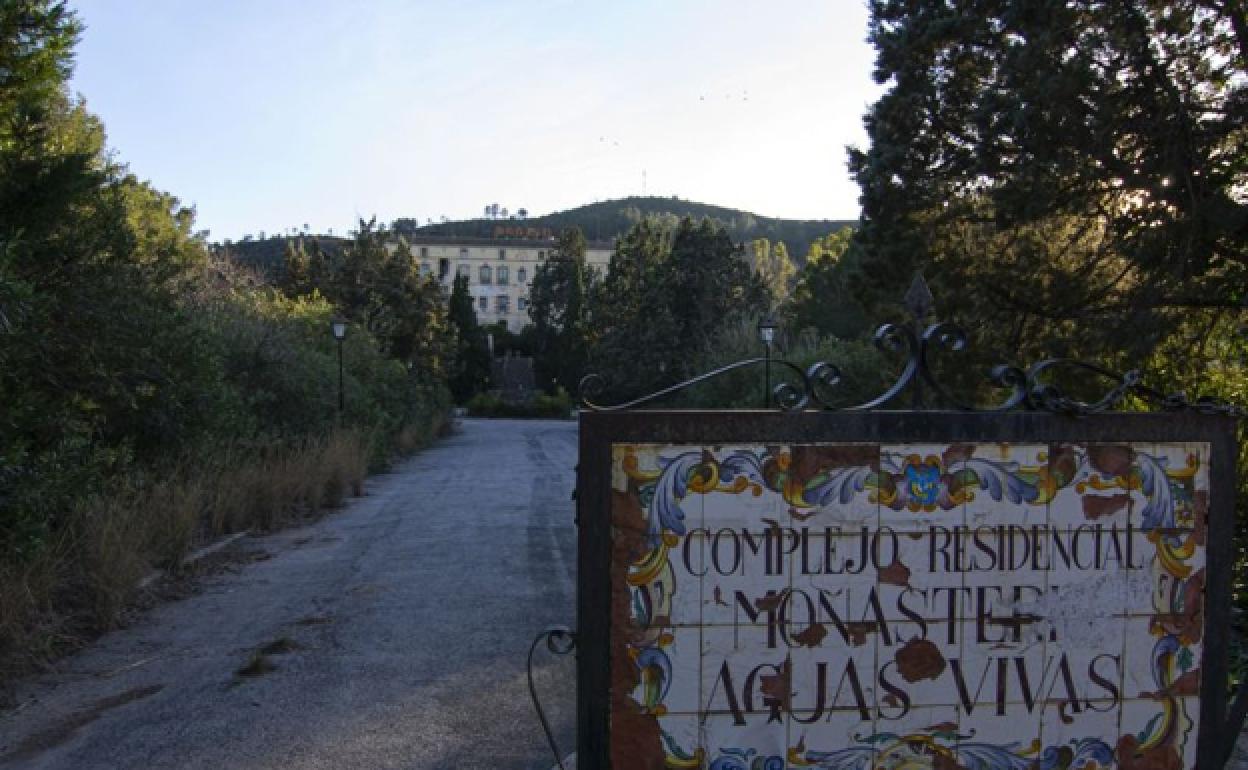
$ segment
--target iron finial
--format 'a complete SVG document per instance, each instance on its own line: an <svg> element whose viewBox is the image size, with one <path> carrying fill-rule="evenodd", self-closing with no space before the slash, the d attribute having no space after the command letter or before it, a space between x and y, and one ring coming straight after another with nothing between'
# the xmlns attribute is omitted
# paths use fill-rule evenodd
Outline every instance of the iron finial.
<svg viewBox="0 0 1248 770"><path fill-rule="evenodd" d="M903 302L906 309L915 321L922 322L931 314L934 303L934 298L929 287L920 271L916 271L911 284L903 298Z"/></svg>

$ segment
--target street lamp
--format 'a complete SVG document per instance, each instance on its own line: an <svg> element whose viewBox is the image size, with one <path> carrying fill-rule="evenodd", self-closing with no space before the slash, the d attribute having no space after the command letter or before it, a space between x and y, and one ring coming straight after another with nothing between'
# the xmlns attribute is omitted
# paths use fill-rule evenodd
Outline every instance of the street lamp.
<svg viewBox="0 0 1248 770"><path fill-rule="evenodd" d="M768 407L770 400L770 362L772 346L778 322L769 314L758 321L758 330L760 339L765 346L765 387L763 403L764 408Z"/></svg>
<svg viewBox="0 0 1248 770"><path fill-rule="evenodd" d="M343 355L342 344L346 335L347 321L336 318L331 321L331 332L337 343L338 353L338 416L339 424L342 424L345 407L345 400L343 382Z"/></svg>

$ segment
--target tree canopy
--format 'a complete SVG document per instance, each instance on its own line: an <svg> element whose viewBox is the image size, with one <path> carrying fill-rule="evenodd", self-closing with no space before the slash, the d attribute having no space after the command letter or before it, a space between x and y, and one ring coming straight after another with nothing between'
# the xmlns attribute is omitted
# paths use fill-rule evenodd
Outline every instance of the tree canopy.
<svg viewBox="0 0 1248 770"><path fill-rule="evenodd" d="M714 345L717 334L740 319L763 312L770 304L769 292L725 229L704 218L699 224L686 217L672 230L652 220L643 220L618 241L605 278L594 295L593 318L596 342L590 356L596 372L600 372L617 392L624 394L644 393L693 374L694 358L689 353L704 351Z"/></svg>
<svg viewBox="0 0 1248 770"><path fill-rule="evenodd" d="M542 386L553 383L569 392L574 392L583 374L592 341L589 300L597 277L585 260L586 240L578 228L570 228L561 234L557 246L546 261L538 266L529 290L529 315L533 325L532 334L538 368L537 379Z"/></svg>
<svg viewBox="0 0 1248 770"><path fill-rule="evenodd" d="M417 264L405 242L392 240L384 227L378 227L375 219L360 222L354 238L338 251L323 251L316 241L296 241L288 245L283 285L291 296L304 296L314 292L330 299L346 319L357 323L377 338L389 356L403 362L418 379L427 383L444 382L452 353L447 322L447 306L439 284L431 277L420 275Z"/></svg>
<svg viewBox="0 0 1248 770"><path fill-rule="evenodd" d="M862 253L853 240L855 230L847 228L828 235L812 243L803 267L797 275L795 286L790 300L785 307L785 318L789 328L798 332L805 329L813 329L819 334L844 340L862 337L869 329L870 324L850 284L856 278Z"/></svg>
<svg viewBox="0 0 1248 770"><path fill-rule="evenodd" d="M869 37L878 50L875 78L889 87L865 118L871 146L851 152L851 168L862 188L864 265L855 290L877 306L900 296L913 270L923 267L944 298L967 305L978 318L1008 320L1013 340L1029 339L1028 328L1058 324L1069 338L1102 336L1107 320L1132 325L1130 347L1138 355L1150 350L1175 328L1175 308L1239 308L1248 264L1248 88L1248 26L1243 3L1215 0L1017 3L1000 0L968 6L930 0L873 0Z"/></svg>
<svg viewBox="0 0 1248 770"><path fill-rule="evenodd" d="M473 298L468 288L468 276L456 275L446 311L448 322L455 339L455 349L450 372L449 383L452 394L456 402L461 404L485 389L490 375L490 357L485 334L477 319Z"/></svg>

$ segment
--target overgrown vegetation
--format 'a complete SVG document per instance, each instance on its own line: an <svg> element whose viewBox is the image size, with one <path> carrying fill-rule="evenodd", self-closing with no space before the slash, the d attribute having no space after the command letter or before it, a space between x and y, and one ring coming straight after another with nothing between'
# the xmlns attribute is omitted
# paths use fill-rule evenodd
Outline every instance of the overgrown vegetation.
<svg viewBox="0 0 1248 770"><path fill-rule="evenodd" d="M347 247L331 255L312 253L305 270L279 288L211 253L192 229L193 211L127 172L106 150L103 126L66 90L80 24L60 1L18 0L0 5L0 403L0 680L116 622L140 578L157 566L175 567L197 542L225 532L273 528L358 495L366 471L383 465L395 451L412 450L442 430L450 402L444 379L453 342L439 291L415 274L408 255L388 251L367 223ZM337 411L338 351L328 323L337 315L351 324L342 348L345 410Z"/></svg>
<svg viewBox="0 0 1248 770"><path fill-rule="evenodd" d="M867 401L886 389L895 377L894 362L865 340L845 340L820 334L816 329L807 327L799 332L780 333L773 348L773 356L799 367L803 372L818 361L832 364L841 375L842 382L834 387L823 387L819 395L834 406L849 406ZM725 408L746 409L774 408L776 403L774 388L784 382L800 384L800 378L791 368L773 361L769 390L766 385L762 366L755 365L709 380L685 391L675 402L683 407L713 409ZM699 372L708 372L741 360L763 356L764 351L759 339L756 317L744 317L722 330L711 347L695 358L695 366Z"/></svg>
<svg viewBox="0 0 1248 770"><path fill-rule="evenodd" d="M705 219L699 224L685 218L673 230L656 221L645 220L619 241L605 277L592 287L592 316L583 339L591 369L604 377L608 398L644 394L697 373L696 356L713 348L720 331L741 319L763 313L771 303L767 286L743 258L742 251L724 229Z"/></svg>
<svg viewBox="0 0 1248 770"><path fill-rule="evenodd" d="M571 398L566 391L559 389L553 394L538 392L530 403L509 403L500 396L489 393L479 393L468 401L466 407L467 414L472 417L569 419L573 413Z"/></svg>

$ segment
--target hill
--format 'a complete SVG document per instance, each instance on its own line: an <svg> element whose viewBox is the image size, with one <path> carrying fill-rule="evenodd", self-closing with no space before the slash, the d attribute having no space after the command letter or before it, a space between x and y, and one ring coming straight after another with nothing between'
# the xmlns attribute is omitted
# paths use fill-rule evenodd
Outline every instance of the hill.
<svg viewBox="0 0 1248 770"><path fill-rule="evenodd" d="M843 220L793 220L760 216L741 210L674 198L638 196L589 204L563 211L522 220L524 227L548 228L556 232L571 226L579 226L590 241L609 241L621 235L646 216L677 220L686 216L696 219L709 218L724 226L734 238L743 241L767 238L773 242L784 241L790 253L800 260L804 257L812 241L856 222ZM413 220L398 219L392 225L397 232L408 234L491 238L497 226L522 221L481 218L420 226Z"/></svg>
<svg viewBox="0 0 1248 770"><path fill-rule="evenodd" d="M213 250L220 254L224 254L237 262L267 274L283 266L288 242L301 240L309 251L315 245L328 254L337 253L348 239L334 236L322 235L273 235L260 239L248 237L242 240L222 243L212 245Z"/></svg>
<svg viewBox="0 0 1248 770"><path fill-rule="evenodd" d="M801 264L812 241L856 223L844 220L794 220L759 216L742 210L685 200L652 196L603 201L537 217L500 219L483 218L422 225L417 220L400 218L392 222L391 230L403 235L493 238L500 227L519 227L558 232L569 227L578 226L590 241L612 241L644 218L653 217L675 221L687 216L697 220L709 218L726 228L735 239L745 241L766 238L773 242L784 241L789 253ZM274 236L263 239L247 239L217 247L226 250L240 262L267 271L281 264L288 236ZM315 242L329 251L338 249L345 239L322 235L294 236Z"/></svg>

